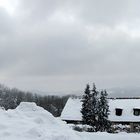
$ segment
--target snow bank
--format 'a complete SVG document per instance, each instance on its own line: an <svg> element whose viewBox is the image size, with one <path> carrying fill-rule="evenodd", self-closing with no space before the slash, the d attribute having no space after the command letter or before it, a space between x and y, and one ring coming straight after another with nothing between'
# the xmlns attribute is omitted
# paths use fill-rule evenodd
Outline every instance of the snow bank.
<svg viewBox="0 0 140 140"><path fill-rule="evenodd" d="M69 129L69 128L65 123L60 120L55 118L48 112L42 108L35 105L37 104L33 103L27 103L23 102L14 110L7 110L9 111L0 110L0 140L77 140L80 138L79 137L73 130Z"/></svg>

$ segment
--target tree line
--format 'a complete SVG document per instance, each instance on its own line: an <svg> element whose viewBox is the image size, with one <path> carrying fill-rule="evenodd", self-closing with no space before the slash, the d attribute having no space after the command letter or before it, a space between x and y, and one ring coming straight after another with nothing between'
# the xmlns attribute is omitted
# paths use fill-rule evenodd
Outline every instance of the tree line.
<svg viewBox="0 0 140 140"><path fill-rule="evenodd" d="M91 90L89 85L87 85L83 96L81 102L82 100L82 107L81 111L82 115L82 119L83 123L88 125L92 126L92 130L90 130L96 132L99 131L109 131L111 127L111 124L109 120L108 121L109 109L107 97L108 94L107 93L105 90L100 91L97 91L95 84L93 84L93 88Z"/></svg>
<svg viewBox="0 0 140 140"><path fill-rule="evenodd" d="M15 109L20 103L21 102L35 102L37 105L42 107L51 113L56 117L60 116L63 108L64 108L66 102L70 95L64 96L59 97L61 96L45 95L44 96L42 95L34 94L30 92L26 92L19 90L15 88L9 88L3 85L0 85L0 106L4 108L5 110L10 109Z"/></svg>

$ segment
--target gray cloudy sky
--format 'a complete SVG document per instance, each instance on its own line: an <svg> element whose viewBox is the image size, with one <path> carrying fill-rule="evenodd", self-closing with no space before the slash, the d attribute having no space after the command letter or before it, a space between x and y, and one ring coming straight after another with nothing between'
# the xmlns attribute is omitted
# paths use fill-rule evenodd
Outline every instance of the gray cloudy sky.
<svg viewBox="0 0 140 140"><path fill-rule="evenodd" d="M138 0L0 0L0 82L9 86L27 90L56 91L73 91L85 89L85 84L95 82L99 88L121 87L126 86L139 86L140 80L140 1Z"/></svg>

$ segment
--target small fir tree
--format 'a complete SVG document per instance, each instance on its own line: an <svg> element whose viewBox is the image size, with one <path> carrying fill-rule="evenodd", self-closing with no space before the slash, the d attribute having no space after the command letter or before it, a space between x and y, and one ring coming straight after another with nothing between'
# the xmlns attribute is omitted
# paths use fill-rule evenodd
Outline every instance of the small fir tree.
<svg viewBox="0 0 140 140"><path fill-rule="evenodd" d="M109 120L108 119L109 111L109 107L108 103L107 96L108 95L106 91L101 91L100 99L99 99L98 114L98 131L109 131L111 124Z"/></svg>
<svg viewBox="0 0 140 140"><path fill-rule="evenodd" d="M83 96L81 101L82 103L82 107L81 111L82 115L82 120L84 124L86 124L90 125L91 115L91 103L90 105L91 101L90 87L91 86L87 85Z"/></svg>
<svg viewBox="0 0 140 140"><path fill-rule="evenodd" d="M91 115L90 124L94 129L94 131L97 131L98 125L98 90L97 92L96 87L94 83L93 86L91 97Z"/></svg>

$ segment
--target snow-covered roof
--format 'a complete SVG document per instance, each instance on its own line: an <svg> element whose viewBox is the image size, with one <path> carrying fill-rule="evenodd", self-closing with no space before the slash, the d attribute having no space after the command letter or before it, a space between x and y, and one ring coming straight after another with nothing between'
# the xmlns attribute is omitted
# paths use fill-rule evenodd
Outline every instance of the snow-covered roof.
<svg viewBox="0 0 140 140"><path fill-rule="evenodd" d="M135 116L133 113L134 110L132 109L140 109L140 99L119 99L111 100L110 98L109 102L109 106L110 112L109 119L110 121L121 122L119 121L124 122L140 122L140 116ZM115 113L115 109L117 108L121 108L122 110L122 115L120 116L116 116Z"/></svg>
<svg viewBox="0 0 140 140"><path fill-rule="evenodd" d="M140 109L140 99L108 99L109 105L110 114L109 116L109 120L115 122L140 122L140 116L135 116L133 113L133 109ZM70 120L81 121L82 119L82 115L80 111L82 106L82 103L80 98L69 98L62 112L61 117L62 120ZM117 116L115 113L117 112L115 112L117 108L123 109L122 110L122 114L121 116Z"/></svg>
<svg viewBox="0 0 140 140"><path fill-rule="evenodd" d="M82 106L82 104L81 99L77 98L69 98L61 114L61 119L64 120L74 120L79 121L77 120L82 120L82 115L80 111Z"/></svg>

